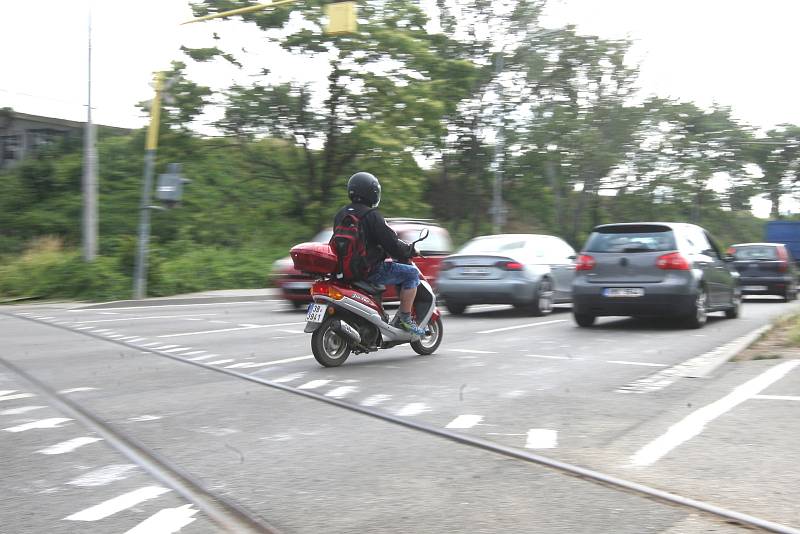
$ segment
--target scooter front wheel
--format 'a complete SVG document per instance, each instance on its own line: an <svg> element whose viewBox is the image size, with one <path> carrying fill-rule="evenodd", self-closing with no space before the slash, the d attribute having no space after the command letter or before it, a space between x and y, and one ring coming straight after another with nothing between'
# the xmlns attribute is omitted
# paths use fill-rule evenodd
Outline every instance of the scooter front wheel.
<svg viewBox="0 0 800 534"><path fill-rule="evenodd" d="M435 320L430 322L426 327L427 333L418 340L411 343L411 346L414 351L421 355L429 355L435 352L441 343L443 334L443 327L441 318L436 318Z"/></svg>
<svg viewBox="0 0 800 534"><path fill-rule="evenodd" d="M315 358L319 364L325 367L334 367L342 365L350 355L351 349L348 341L335 331L332 327L332 319L326 319L321 326L313 332L311 341L312 351Z"/></svg>

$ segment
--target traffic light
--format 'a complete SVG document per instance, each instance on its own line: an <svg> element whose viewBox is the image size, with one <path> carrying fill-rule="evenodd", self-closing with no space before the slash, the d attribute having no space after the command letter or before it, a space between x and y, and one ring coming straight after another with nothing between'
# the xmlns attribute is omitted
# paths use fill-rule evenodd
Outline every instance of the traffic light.
<svg viewBox="0 0 800 534"><path fill-rule="evenodd" d="M181 164L177 163L168 164L167 172L159 175L156 191L156 198L164 203L167 208L173 208L181 201L182 197L183 185L192 181L184 178L181 172Z"/></svg>
<svg viewBox="0 0 800 534"><path fill-rule="evenodd" d="M326 28L325 33L334 35L352 33L357 32L357 9L355 1L341 1L339 2L333 2L326 5L326 14L328 17L328 24Z"/></svg>

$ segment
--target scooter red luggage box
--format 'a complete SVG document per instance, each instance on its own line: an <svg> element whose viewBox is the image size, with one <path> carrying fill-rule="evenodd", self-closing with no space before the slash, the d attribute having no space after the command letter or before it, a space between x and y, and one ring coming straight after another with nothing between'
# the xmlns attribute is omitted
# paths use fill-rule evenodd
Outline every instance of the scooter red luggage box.
<svg viewBox="0 0 800 534"><path fill-rule="evenodd" d="M294 264L295 269L305 273L322 274L330 274L336 272L337 268L337 257L328 243L316 243L311 242L299 244L295 246L289 251Z"/></svg>

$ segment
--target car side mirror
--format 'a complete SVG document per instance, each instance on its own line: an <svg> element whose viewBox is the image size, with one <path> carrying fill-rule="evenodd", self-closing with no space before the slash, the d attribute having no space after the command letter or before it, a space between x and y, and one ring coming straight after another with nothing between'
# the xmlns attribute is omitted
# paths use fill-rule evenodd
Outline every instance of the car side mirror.
<svg viewBox="0 0 800 534"><path fill-rule="evenodd" d="M417 240L417 241L421 241L425 240L429 236L429 232L428 228L424 228L419 232L419 236Z"/></svg>

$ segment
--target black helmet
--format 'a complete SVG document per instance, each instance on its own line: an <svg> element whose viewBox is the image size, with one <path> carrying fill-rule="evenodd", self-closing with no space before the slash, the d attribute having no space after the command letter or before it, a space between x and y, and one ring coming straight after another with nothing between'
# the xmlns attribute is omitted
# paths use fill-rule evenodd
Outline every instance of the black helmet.
<svg viewBox="0 0 800 534"><path fill-rule="evenodd" d="M350 200L354 202L359 202L373 208L379 205L381 197L381 186L377 178L372 174L365 172L358 172L350 177L347 187Z"/></svg>

